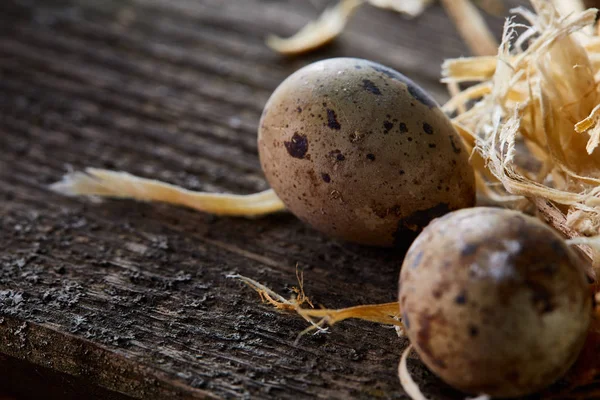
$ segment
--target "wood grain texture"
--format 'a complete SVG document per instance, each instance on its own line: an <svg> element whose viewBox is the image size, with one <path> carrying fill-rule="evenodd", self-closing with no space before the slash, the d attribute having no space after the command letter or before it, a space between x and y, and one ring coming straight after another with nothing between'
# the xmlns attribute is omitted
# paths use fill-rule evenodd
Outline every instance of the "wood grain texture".
<svg viewBox="0 0 600 400"><path fill-rule="evenodd" d="M439 81L440 63L446 58L469 54L438 5L412 21L389 12L364 6L335 45L306 56L285 60L264 47L263 40L267 33L291 34L326 7L325 1L211 0L4 0L0 14L0 352L10 357L0 361L0 369L16 359L78 381L77 391L89 384L89 399L123 395L139 398L405 398L396 376L397 364L406 342L398 339L394 331L374 324L349 321L336 326L329 335L307 336L293 343L306 324L295 316L282 314L261 303L251 290L224 276L234 272L252 277L285 294L294 283L296 263L304 270L308 296L329 307L394 301L402 252L354 246L325 238L286 213L255 220L219 218L167 205L61 197L48 191L46 185L59 179L69 168L98 167L122 170L199 190L247 193L268 188L257 160L256 129L262 108L272 90L291 72L317 59L336 56L364 57L389 65L412 77L442 102L447 97ZM416 378L433 398L457 397L416 361L411 362ZM500 32L502 18L490 19L496 32Z"/></svg>

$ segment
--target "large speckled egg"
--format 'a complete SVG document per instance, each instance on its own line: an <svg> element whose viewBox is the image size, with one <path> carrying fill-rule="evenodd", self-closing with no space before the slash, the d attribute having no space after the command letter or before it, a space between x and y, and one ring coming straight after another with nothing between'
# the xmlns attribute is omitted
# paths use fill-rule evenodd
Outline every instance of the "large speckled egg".
<svg viewBox="0 0 600 400"><path fill-rule="evenodd" d="M302 220L328 235L367 245L391 246L399 242L406 245L429 221L450 211L475 205L474 173L468 162L468 155L451 123L431 97L409 79L392 69L367 60L350 58L335 58L317 62L300 69L285 80L273 93L266 105L260 122L258 145L262 167L269 183L290 211Z"/></svg>
<svg viewBox="0 0 600 400"><path fill-rule="evenodd" d="M591 316L591 298L580 259L551 228L534 218L515 211L490 208L472 208L454 212L436 220L426 227L409 249L400 274L399 300L406 332L424 363L447 383L466 392L476 394L484 393L496 397L517 397L538 391L560 378L575 361L585 340Z"/></svg>

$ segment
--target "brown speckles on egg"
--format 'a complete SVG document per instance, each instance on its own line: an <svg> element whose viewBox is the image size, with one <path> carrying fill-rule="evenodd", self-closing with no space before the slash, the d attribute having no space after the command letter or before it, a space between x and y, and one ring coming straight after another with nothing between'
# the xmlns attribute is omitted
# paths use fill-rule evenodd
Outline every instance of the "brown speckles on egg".
<svg viewBox="0 0 600 400"><path fill-rule="evenodd" d="M290 156L301 159L304 158L308 150L308 141L306 135L301 135L295 132L290 141L285 141L284 144L287 151Z"/></svg>
<svg viewBox="0 0 600 400"><path fill-rule="evenodd" d="M331 182L331 178L329 174L325 173L322 173L321 176L322 176L322 180L326 183L330 183Z"/></svg>
<svg viewBox="0 0 600 400"><path fill-rule="evenodd" d="M319 183L316 172L313 170L308 170L307 173L308 179L311 185L311 188L317 187Z"/></svg>
<svg viewBox="0 0 600 400"><path fill-rule="evenodd" d="M340 130L341 126L337 119L337 115L336 112L330 109L326 109L327 115L327 126L332 129L335 130Z"/></svg>
<svg viewBox="0 0 600 400"><path fill-rule="evenodd" d="M469 328L469 336L473 338L477 337L479 334L479 329L478 327L474 325L470 325Z"/></svg>
<svg viewBox="0 0 600 400"><path fill-rule="evenodd" d="M431 135L435 134L434 133L434 131L431 125L427 123L423 123L423 130L426 134Z"/></svg>
<svg viewBox="0 0 600 400"><path fill-rule="evenodd" d="M395 125L391 122L386 120L383 124L385 130L384 133L388 133L394 126Z"/></svg>
<svg viewBox="0 0 600 400"><path fill-rule="evenodd" d="M375 155L373 154L367 154L366 158L371 161L375 161Z"/></svg>
<svg viewBox="0 0 600 400"><path fill-rule="evenodd" d="M367 79L363 79L363 88L367 91L378 96L381 95L381 91L379 89L372 81Z"/></svg>
<svg viewBox="0 0 600 400"><path fill-rule="evenodd" d="M403 134L408 132L408 128L406 124L403 122L402 121L399 125L399 132Z"/></svg>
<svg viewBox="0 0 600 400"><path fill-rule="evenodd" d="M463 305L466 304L467 300L467 295L465 291L463 289L455 298L455 303L459 305Z"/></svg>

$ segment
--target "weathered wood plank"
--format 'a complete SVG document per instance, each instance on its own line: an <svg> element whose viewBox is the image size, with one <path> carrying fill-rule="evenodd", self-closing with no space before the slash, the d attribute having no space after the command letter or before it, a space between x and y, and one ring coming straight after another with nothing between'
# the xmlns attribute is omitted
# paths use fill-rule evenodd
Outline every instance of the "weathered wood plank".
<svg viewBox="0 0 600 400"><path fill-rule="evenodd" d="M233 272L251 276L286 294L294 280L296 263L304 269L308 295L330 307L393 301L402 252L358 247L325 238L285 213L256 220L217 218L181 208L124 201L106 201L99 205L87 199L62 197L47 191L47 184L57 180L70 167L96 166L123 170L197 189L246 193L267 188L257 159L255 137L260 112L271 91L290 73L315 59L342 55L368 58L390 65L411 76L443 101L446 93L438 83L441 60L468 53L440 8L435 6L421 18L409 21L389 12L364 7L337 43L315 54L284 60L263 46L266 33L290 34L320 12L326 2L187 0L52 0L41 2L7 0L0 15L0 352L13 358L0 359L0 368L20 359L85 384L140 398L202 398L214 396L233 398L345 398L404 398L395 373L403 342L393 331L374 324L347 322L335 327L331 335L305 336L296 346L293 341L305 325L299 318L280 314L259 302L255 293L224 276ZM451 397L446 387L417 364L416 375L436 398ZM90 389L90 396L110 396L99 389ZM501 19L491 21L498 29Z"/></svg>

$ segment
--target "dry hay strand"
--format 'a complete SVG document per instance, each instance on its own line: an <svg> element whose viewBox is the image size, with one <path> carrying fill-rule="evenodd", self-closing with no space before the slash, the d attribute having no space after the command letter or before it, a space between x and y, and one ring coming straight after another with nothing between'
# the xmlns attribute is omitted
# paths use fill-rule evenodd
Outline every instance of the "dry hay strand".
<svg viewBox="0 0 600 400"><path fill-rule="evenodd" d="M337 37L343 30L350 18L358 7L365 2L362 0L341 0L337 5L326 9L317 20L310 22L292 36L288 38L283 38L273 35L269 35L266 40L266 44L272 49L277 52L286 55L294 55L304 53L321 47L327 44Z"/></svg>
<svg viewBox="0 0 600 400"><path fill-rule="evenodd" d="M296 55L311 51L331 42L342 33L346 25L356 10L365 3L380 8L388 9L402 14L408 17L417 17L423 12L434 0L341 0L336 5L328 8L315 20L310 22L289 38L283 38L273 35L267 37L266 44L276 52L286 55ZM461 36L475 55L486 55L495 54L498 46L496 40L487 28L484 20L474 4L469 0L441 0L449 16L454 22ZM503 8L501 3L497 0L488 0L480 5L487 10L496 13Z"/></svg>
<svg viewBox="0 0 600 400"><path fill-rule="evenodd" d="M270 304L279 310L295 312L311 325L299 334L298 339L310 332L323 333L327 331L330 326L347 319L353 318L393 326L401 327L399 302L369 305L363 305L340 309L316 309L304 292L303 275L297 268L296 273L298 286L292 288L293 296L287 299L264 285L250 278L237 274L226 275L230 278L236 279L248 285L258 293L262 301Z"/></svg>
<svg viewBox="0 0 600 400"><path fill-rule="evenodd" d="M188 207L200 211L218 215L236 216L252 218L284 210L285 206L277 196L272 189L249 195L240 195L221 193L197 192L156 180L138 177L125 172L88 168L84 172L76 171L65 175L62 180L51 185L50 189L63 195L76 196L80 195L134 199L140 201L155 201Z"/></svg>
<svg viewBox="0 0 600 400"><path fill-rule="evenodd" d="M598 90L600 71L600 37L587 35L582 30L594 24L597 10L591 9L562 16L549 1L531 0L535 13L524 8L517 8L511 11L526 20L528 24L519 24L510 18L506 24L497 56L466 58L445 61L443 68L444 81L454 87L453 98L443 107L446 112L454 113L453 123L473 150L472 155L473 165L480 178L480 192L492 201L505 199L514 200L516 195L528 200L546 220L568 238L600 235L600 152L597 148L600 142L600 94ZM600 260L599 248L587 242L575 242L597 267ZM539 166L534 171L518 160L518 153L526 159ZM457 91L456 86L466 82L475 84ZM569 2L576 12L575 2Z"/></svg>

